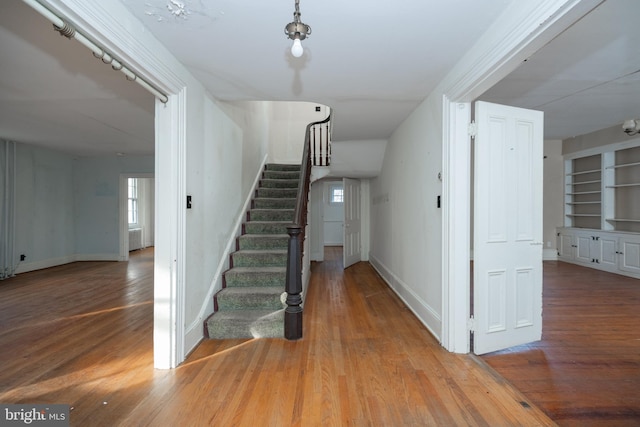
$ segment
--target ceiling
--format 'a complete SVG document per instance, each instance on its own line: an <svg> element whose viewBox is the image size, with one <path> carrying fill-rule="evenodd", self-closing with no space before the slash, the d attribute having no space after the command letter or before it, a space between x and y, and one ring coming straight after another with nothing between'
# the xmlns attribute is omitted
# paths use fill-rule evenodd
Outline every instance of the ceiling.
<svg viewBox="0 0 640 427"><path fill-rule="evenodd" d="M165 45L218 100L310 101L330 105L335 111L334 141L386 139L426 96L512 0L475 1L470 0L378 2L327 0L320 2L301 0L302 21L313 27L312 35L303 42L305 53L300 59L289 55L290 42L284 34L284 26L293 19L294 1L172 0L120 0ZM94 58L85 47L54 32L50 23L19 0L0 2L0 49L5 60L0 63L0 137L58 149L81 156L122 153L129 155L153 153L154 141L154 102L151 94ZM609 0L532 57L480 99L545 111L545 138L561 139L615 125L626 119L640 117L640 33L634 19L640 14L640 3L636 0Z"/></svg>

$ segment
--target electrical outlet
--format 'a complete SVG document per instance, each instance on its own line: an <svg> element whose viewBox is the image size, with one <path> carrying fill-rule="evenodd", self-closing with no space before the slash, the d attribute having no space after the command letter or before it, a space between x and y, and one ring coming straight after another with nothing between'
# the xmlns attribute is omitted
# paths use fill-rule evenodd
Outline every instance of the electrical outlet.
<svg viewBox="0 0 640 427"><path fill-rule="evenodd" d="M25 254L21 254L20 257L20 261L24 261L26 259L26 255Z"/></svg>

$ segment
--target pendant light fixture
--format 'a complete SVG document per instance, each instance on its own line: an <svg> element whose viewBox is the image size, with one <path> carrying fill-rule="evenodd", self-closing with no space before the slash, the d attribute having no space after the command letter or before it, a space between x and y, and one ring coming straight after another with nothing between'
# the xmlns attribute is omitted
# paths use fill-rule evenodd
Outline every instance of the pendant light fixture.
<svg viewBox="0 0 640 427"><path fill-rule="evenodd" d="M311 27L301 22L300 19L301 14L299 10L299 0L295 0L294 21L287 24L284 31L288 38L294 40L291 49L291 54L295 57L301 57L304 52L301 41L311 34Z"/></svg>

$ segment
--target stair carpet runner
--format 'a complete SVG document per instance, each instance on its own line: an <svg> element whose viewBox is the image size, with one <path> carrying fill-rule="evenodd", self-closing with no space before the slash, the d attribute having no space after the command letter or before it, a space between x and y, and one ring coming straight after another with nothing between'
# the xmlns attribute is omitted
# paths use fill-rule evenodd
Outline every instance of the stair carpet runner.
<svg viewBox="0 0 640 427"><path fill-rule="evenodd" d="M237 240L237 251L231 254L230 269L224 273L223 289L214 296L215 313L206 320L206 330L209 338L216 339L273 337L284 337L285 284L288 240L286 226L292 224L300 171L300 165L267 164L243 226L241 235Z"/></svg>

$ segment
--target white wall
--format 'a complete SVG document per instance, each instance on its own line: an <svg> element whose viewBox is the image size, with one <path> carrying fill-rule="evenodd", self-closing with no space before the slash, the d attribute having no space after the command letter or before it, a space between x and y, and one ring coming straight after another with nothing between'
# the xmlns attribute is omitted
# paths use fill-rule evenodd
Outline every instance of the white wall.
<svg viewBox="0 0 640 427"><path fill-rule="evenodd" d="M121 173L153 173L153 156L76 158L64 153L39 147L18 143L16 153L17 168L16 215L16 255L25 254L26 260L20 263L15 273L21 273L80 260L117 260L119 256L119 177Z"/></svg>
<svg viewBox="0 0 640 427"><path fill-rule="evenodd" d="M562 155L562 141L558 140L544 140L544 156L543 165L544 169L543 180L543 239L544 245L543 258L546 260L553 260L557 259L557 249L556 228L563 226L564 214L564 163Z"/></svg>
<svg viewBox="0 0 640 427"><path fill-rule="evenodd" d="M356 141L333 141L331 148L331 159L330 172L329 176L336 177L348 177L352 178L371 177L378 176L381 170L386 147L388 140L358 140Z"/></svg>
<svg viewBox="0 0 640 427"><path fill-rule="evenodd" d="M16 273L20 273L73 261L76 254L74 200L74 182L73 177L74 161L71 156L58 152L19 143L16 146L16 215L15 248L18 259L20 254L26 255L26 259L18 265Z"/></svg>
<svg viewBox="0 0 640 427"><path fill-rule="evenodd" d="M372 179L370 188L371 206L370 261L382 276L419 316L435 336L440 336L442 305L442 283L441 279L442 265L442 215L436 204L437 196L441 194L441 184L437 176L442 169L442 115L439 100L432 96L422 103L392 135L387 145L381 172L378 177Z"/></svg>
<svg viewBox="0 0 640 427"><path fill-rule="evenodd" d="M74 174L74 201L76 218L75 223L76 251L87 259L119 260L120 252L120 194L119 187L121 174L154 173L154 161L153 156L130 156L118 157L114 155L80 158L75 161Z"/></svg>
<svg viewBox="0 0 640 427"><path fill-rule="evenodd" d="M309 211L310 211L309 226L310 233L309 235L310 261L324 261L324 199L324 181L316 181L311 184L310 190Z"/></svg>
<svg viewBox="0 0 640 427"><path fill-rule="evenodd" d="M272 163L282 163L286 164L295 163L300 163L304 144L305 131L306 127L309 123L323 120L328 116L329 112L327 107L321 104L306 102L271 102L272 107L270 119L269 136L271 143L269 146L269 161ZM316 112L316 106L320 106L320 111Z"/></svg>
<svg viewBox="0 0 640 427"><path fill-rule="evenodd" d="M142 194L143 198L140 212L143 225L143 243L144 247L150 247L154 245L155 222L154 217L155 219L155 182L153 178L138 178L139 185L142 190Z"/></svg>

